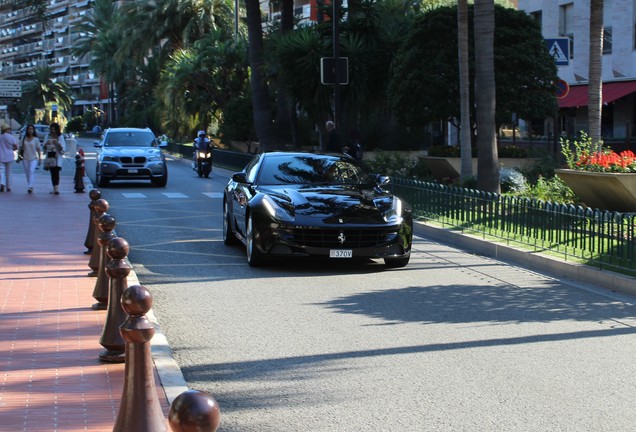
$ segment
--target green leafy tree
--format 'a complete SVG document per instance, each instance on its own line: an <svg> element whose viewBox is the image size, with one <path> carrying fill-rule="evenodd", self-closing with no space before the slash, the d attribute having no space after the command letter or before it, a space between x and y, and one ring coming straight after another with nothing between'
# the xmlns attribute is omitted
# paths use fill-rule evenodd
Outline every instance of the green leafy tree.
<svg viewBox="0 0 636 432"><path fill-rule="evenodd" d="M402 124L410 126L423 126L430 122L460 117L459 71L458 67L456 7L442 7L427 12L419 18L398 53L389 88L390 106ZM557 77L554 62L547 51L538 27L526 13L495 5L495 17L497 28L494 50L497 118L503 121L510 119L512 112L520 117L530 119L553 115L556 105L553 84ZM469 26L469 46L470 83L475 80L473 26ZM473 14L473 7L469 5L469 25Z"/></svg>

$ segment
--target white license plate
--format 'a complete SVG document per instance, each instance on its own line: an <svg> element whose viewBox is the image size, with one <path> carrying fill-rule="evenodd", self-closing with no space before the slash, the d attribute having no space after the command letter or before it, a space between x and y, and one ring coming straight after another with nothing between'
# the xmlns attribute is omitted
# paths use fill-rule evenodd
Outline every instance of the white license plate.
<svg viewBox="0 0 636 432"><path fill-rule="evenodd" d="M329 253L330 258L352 258L352 250L330 250Z"/></svg>
<svg viewBox="0 0 636 432"><path fill-rule="evenodd" d="M138 172L138 170L136 169L128 169L128 173L131 174L137 174Z"/></svg>

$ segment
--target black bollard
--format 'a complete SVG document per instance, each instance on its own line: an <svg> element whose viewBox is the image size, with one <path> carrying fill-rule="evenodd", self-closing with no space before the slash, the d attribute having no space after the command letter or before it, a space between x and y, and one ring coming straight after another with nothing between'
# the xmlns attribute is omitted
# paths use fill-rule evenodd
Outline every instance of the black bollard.
<svg viewBox="0 0 636 432"><path fill-rule="evenodd" d="M101 199L96 200L93 206L94 213L92 222L94 226L94 247L91 253L88 265L92 271L88 273L88 277L96 277L98 274L100 259L100 249L98 246L98 242L97 240L100 233L99 228L98 230L99 217L108 211L109 207L108 203L105 199L99 198Z"/></svg>
<svg viewBox="0 0 636 432"><path fill-rule="evenodd" d="M108 275L106 272L106 266L110 260L106 252L106 247L109 241L117 236L112 231L116 225L115 219L111 215L104 213L99 217L97 227L101 233L98 237L97 241L99 252L100 261L98 269L98 274L93 292L93 296L98 302L92 305L92 309L97 310L102 310L107 309L108 303L109 288L110 283Z"/></svg>
<svg viewBox="0 0 636 432"><path fill-rule="evenodd" d="M132 285L125 290L121 298L121 306L129 316L119 329L126 343L125 356L124 386L119 410L113 432L160 432L167 431L167 424L162 411L157 392L154 379L154 371L149 342L155 334L154 326L145 315L150 309L152 305L152 297L147 288L141 285Z"/></svg>
<svg viewBox="0 0 636 432"><path fill-rule="evenodd" d="M216 400L209 393L195 390L187 390L178 396L171 405L168 418L170 427L173 432L215 432L220 424L220 409Z"/></svg>
<svg viewBox="0 0 636 432"><path fill-rule="evenodd" d="M101 198L101 192L97 189L92 189L89 194L91 201L88 205L89 211L89 221L87 233L85 238L84 245L86 249L83 254L91 254L95 243L95 226L93 222L94 213L94 209L93 207L96 201Z"/></svg>
<svg viewBox="0 0 636 432"><path fill-rule="evenodd" d="M108 299L107 314L101 337L99 342L106 349L100 353L99 358L102 361L112 363L122 363L125 359L125 342L120 331L120 327L125 321L127 317L122 308L119 300L127 286L127 277L131 271L131 267L125 259L129 251L129 246L127 241L119 236L109 241L106 248L107 255L111 258L109 262L104 268L110 280L110 285Z"/></svg>

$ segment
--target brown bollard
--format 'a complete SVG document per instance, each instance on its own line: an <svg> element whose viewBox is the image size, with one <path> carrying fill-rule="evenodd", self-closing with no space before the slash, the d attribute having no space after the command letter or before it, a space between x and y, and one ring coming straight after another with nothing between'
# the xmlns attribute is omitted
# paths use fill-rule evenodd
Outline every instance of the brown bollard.
<svg viewBox="0 0 636 432"><path fill-rule="evenodd" d="M101 198L101 192L97 189L92 189L89 194L91 201L88 205L89 211L89 221L87 233L85 238L84 245L86 249L83 254L91 254L95 243L95 226L93 222L94 213L94 209L93 207L96 201Z"/></svg>
<svg viewBox="0 0 636 432"><path fill-rule="evenodd" d="M98 273L100 261L100 249L98 246L98 239L100 232L98 228L99 219L102 215L108 211L109 207L108 202L104 199L100 198L93 203L93 208L94 212L92 221L94 226L94 247L91 253L88 266L90 267L92 271L88 273L88 277L94 277L98 276Z"/></svg>
<svg viewBox="0 0 636 432"><path fill-rule="evenodd" d="M152 307L152 297L147 288L141 285L132 285L125 290L121 298L121 306L129 316L119 329L126 343L125 356L124 384L120 406L113 432L162 432L167 431L167 423L160 404L154 379L154 369L149 342L155 334L154 326L145 315Z"/></svg>
<svg viewBox="0 0 636 432"><path fill-rule="evenodd" d="M220 409L216 400L208 392L193 390L187 390L178 396L171 405L168 418L170 427L173 432L215 432L220 424Z"/></svg>
<svg viewBox="0 0 636 432"><path fill-rule="evenodd" d="M93 296L98 302L92 305L92 309L97 310L103 310L108 308L108 298L110 286L109 276L106 272L106 266L110 260L106 252L106 246L116 235L112 232L116 225L115 219L111 215L104 213L99 217L97 227L101 233L98 237L97 243L99 246L100 263L98 269L98 274L93 292Z"/></svg>
<svg viewBox="0 0 636 432"><path fill-rule="evenodd" d="M131 271L131 267L125 259L129 251L129 245L127 241L119 236L110 240L106 247L107 254L110 258L109 263L105 266L105 270L110 279L110 285L108 299L107 315L99 343L106 349L100 353L99 358L102 361L112 363L122 363L125 359L125 342L120 331L120 327L125 321L127 317L123 310L119 301L124 291L127 287L127 277Z"/></svg>

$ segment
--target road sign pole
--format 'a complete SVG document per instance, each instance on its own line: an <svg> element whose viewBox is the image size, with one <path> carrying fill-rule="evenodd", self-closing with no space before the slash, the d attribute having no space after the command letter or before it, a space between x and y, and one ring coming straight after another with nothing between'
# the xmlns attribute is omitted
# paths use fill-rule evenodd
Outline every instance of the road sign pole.
<svg viewBox="0 0 636 432"><path fill-rule="evenodd" d="M333 54L335 67L334 72L335 72L334 89L334 107L333 109L334 121L336 125L336 130L337 134L341 125L340 120L341 116L340 111L340 89L338 68L339 56L339 16L338 12L339 0L332 0L332 11L333 45Z"/></svg>

